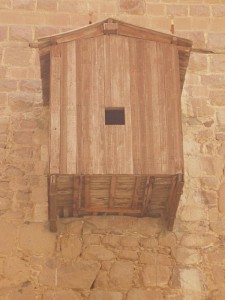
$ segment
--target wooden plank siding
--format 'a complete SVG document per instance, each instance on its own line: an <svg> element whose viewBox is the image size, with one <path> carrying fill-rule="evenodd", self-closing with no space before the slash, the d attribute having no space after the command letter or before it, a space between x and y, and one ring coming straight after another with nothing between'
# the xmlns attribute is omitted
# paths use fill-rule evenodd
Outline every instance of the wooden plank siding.
<svg viewBox="0 0 225 300"><path fill-rule="evenodd" d="M140 39L115 35L111 34L64 43L57 46L53 46L51 52L51 129L50 174L171 174L182 173L183 169L182 136L180 112L179 58L176 45L172 45ZM105 108L125 108L125 125L105 125Z"/></svg>
<svg viewBox="0 0 225 300"><path fill-rule="evenodd" d="M49 144L50 150L50 174L56 174L60 173L59 167L60 163L60 137L61 133L60 120L60 94L61 90L60 86L61 82L61 48L57 46L53 46L51 50L51 56L50 79L50 109L51 113L50 118L50 146Z"/></svg>

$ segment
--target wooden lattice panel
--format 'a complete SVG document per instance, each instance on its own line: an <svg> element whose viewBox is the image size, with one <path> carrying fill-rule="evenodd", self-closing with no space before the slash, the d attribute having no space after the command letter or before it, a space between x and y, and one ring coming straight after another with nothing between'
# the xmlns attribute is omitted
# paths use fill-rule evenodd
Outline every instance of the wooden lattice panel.
<svg viewBox="0 0 225 300"><path fill-rule="evenodd" d="M154 217L159 217L163 216L167 219L168 229L172 229L179 199L182 191L183 181L183 175L177 175L165 176L133 175L84 175L80 176L74 175L53 175L49 176L49 210L50 228L52 232L57 230L56 222L58 217L77 217L87 215L102 215L113 214L134 216L141 217L145 216Z"/></svg>

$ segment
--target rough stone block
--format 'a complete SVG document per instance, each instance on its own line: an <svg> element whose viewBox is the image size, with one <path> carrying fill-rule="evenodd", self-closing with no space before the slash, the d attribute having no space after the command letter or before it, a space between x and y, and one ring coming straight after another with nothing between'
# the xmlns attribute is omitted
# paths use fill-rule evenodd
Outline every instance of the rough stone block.
<svg viewBox="0 0 225 300"><path fill-rule="evenodd" d="M217 73L219 74L213 73L215 74L203 75L201 77L201 81L202 85L208 86L209 87L213 89L223 89L224 87L225 75L223 74Z"/></svg>
<svg viewBox="0 0 225 300"><path fill-rule="evenodd" d="M146 13L152 16L160 16L165 15L165 5L163 4L150 3L146 2Z"/></svg>
<svg viewBox="0 0 225 300"><path fill-rule="evenodd" d="M168 5L167 8L167 15L176 16L187 16L188 12L188 5Z"/></svg>
<svg viewBox="0 0 225 300"><path fill-rule="evenodd" d="M133 261L138 260L138 251L136 250L137 251L129 250L124 250L126 249L122 250L119 253L119 258L127 260L129 260Z"/></svg>
<svg viewBox="0 0 225 300"><path fill-rule="evenodd" d="M9 300L36 300L36 296L34 287L32 286L30 282L26 282L21 285L21 286L17 288L13 288L10 295Z"/></svg>
<svg viewBox="0 0 225 300"><path fill-rule="evenodd" d="M108 273L105 271L100 271L94 283L94 288L97 288L107 290L109 286L109 280Z"/></svg>
<svg viewBox="0 0 225 300"><path fill-rule="evenodd" d="M0 245L0 254L5 256L11 254L12 252L15 248L16 244L17 228L12 224L6 222L2 220L0 220L0 229L1 227L0 234L0 240L5 242L1 242Z"/></svg>
<svg viewBox="0 0 225 300"><path fill-rule="evenodd" d="M76 260L76 258L80 255L82 246L82 244L80 240L77 236L71 235L63 235L61 239L60 240L60 247L63 258L71 260Z"/></svg>
<svg viewBox="0 0 225 300"><path fill-rule="evenodd" d="M82 221L84 220L78 220L70 222L66 224L65 223L65 227L64 231L69 234L73 234L79 236L81 236L82 231L84 222Z"/></svg>
<svg viewBox="0 0 225 300"><path fill-rule="evenodd" d="M140 254L140 263L148 264L152 264L152 265L156 264L157 254L153 252L149 251L142 251Z"/></svg>
<svg viewBox="0 0 225 300"><path fill-rule="evenodd" d="M37 1L33 0L13 0L13 8L27 10L34 10L35 8L35 2Z"/></svg>
<svg viewBox="0 0 225 300"><path fill-rule="evenodd" d="M21 284L29 280L30 273L29 270L29 266L27 263L27 262L20 258L16 257L9 257L5 260L4 269L4 273L5 277L11 281L15 285Z"/></svg>
<svg viewBox="0 0 225 300"><path fill-rule="evenodd" d="M65 265L61 265L59 269L58 270L58 285L64 288L69 288L81 290L82 289L90 289L92 285L96 278L101 266L99 262L87 261L80 261L78 262L77 262L72 265L71 264Z"/></svg>
<svg viewBox="0 0 225 300"><path fill-rule="evenodd" d="M122 300L123 298L123 294L119 292L103 291L93 291L88 298L88 300L107 300L105 299L110 300Z"/></svg>
<svg viewBox="0 0 225 300"><path fill-rule="evenodd" d="M183 247L178 247L174 254L176 260L178 263L179 264L190 265L195 264L199 264L202 260L202 258L198 250L194 249L191 249Z"/></svg>
<svg viewBox="0 0 225 300"><path fill-rule="evenodd" d="M180 276L181 286L184 290L188 290L194 292L201 292L203 288L203 280L202 275L199 270L195 269L181 269L180 272Z"/></svg>
<svg viewBox="0 0 225 300"><path fill-rule="evenodd" d="M25 67L29 66L32 54L32 50L28 48L6 48L4 58L4 64L14 66L21 66L21 67L25 66ZM8 89L9 91L11 90L9 89Z"/></svg>
<svg viewBox="0 0 225 300"><path fill-rule="evenodd" d="M101 236L97 234L92 234L90 235L84 235L83 237L83 241L84 245L99 245L101 241Z"/></svg>
<svg viewBox="0 0 225 300"><path fill-rule="evenodd" d="M211 72L220 73L224 73L225 71L225 55L221 55L221 54L219 55L211 55L210 57L210 61L209 68ZM223 106L225 104L224 102Z"/></svg>
<svg viewBox="0 0 225 300"><path fill-rule="evenodd" d="M0 92L16 91L17 87L17 82L15 80L5 79L1 79L0 84Z"/></svg>
<svg viewBox="0 0 225 300"><path fill-rule="evenodd" d="M51 299L59 300L63 300L61 299L68 300L81 300L83 299L80 294L72 290L60 290L59 289L52 291L46 291L48 292L44 293L43 298L42 300L53 300Z"/></svg>
<svg viewBox="0 0 225 300"><path fill-rule="evenodd" d="M0 120L0 134L8 133L9 125L10 120L9 117L1 117Z"/></svg>
<svg viewBox="0 0 225 300"><path fill-rule="evenodd" d="M29 223L31 224L23 225L20 229L19 240L19 244L23 252L28 253L26 254L47 255L52 255L54 251L55 247L55 235L49 232L48 228L46 227L41 223Z"/></svg>
<svg viewBox="0 0 225 300"><path fill-rule="evenodd" d="M25 172L17 167L13 166L8 166L5 171L5 175L8 177L20 176L24 176Z"/></svg>
<svg viewBox="0 0 225 300"><path fill-rule="evenodd" d="M162 300L164 299L163 294L162 292L158 291L148 291L144 289L141 289L136 288L132 289L128 292L126 300L148 300L153 299Z"/></svg>
<svg viewBox="0 0 225 300"><path fill-rule="evenodd" d="M208 33L208 40L207 47L209 48L220 49L224 49L225 47L225 33Z"/></svg>
<svg viewBox="0 0 225 300"><path fill-rule="evenodd" d="M189 221L193 222L197 221L206 220L207 218L207 212L206 207L202 206L198 206L186 205L188 206L184 206L182 210L181 215L180 217L182 221Z"/></svg>
<svg viewBox="0 0 225 300"><path fill-rule="evenodd" d="M24 144L31 145L32 143L33 136L33 132L25 131L18 131L20 132L15 132L13 136L13 141L17 144Z"/></svg>
<svg viewBox="0 0 225 300"><path fill-rule="evenodd" d="M119 245L121 237L122 236L118 235L108 234L110 235L105 235L102 240L102 243L109 246L113 247L117 247Z"/></svg>
<svg viewBox="0 0 225 300"><path fill-rule="evenodd" d="M202 177L200 180L201 184L204 189L213 190L217 190L219 186L220 183L218 178L216 176L212 176L210 177Z"/></svg>
<svg viewBox="0 0 225 300"><path fill-rule="evenodd" d="M33 37L33 35L31 27L25 26L11 26L9 29L9 40L13 41L28 42L32 41Z"/></svg>
<svg viewBox="0 0 225 300"><path fill-rule="evenodd" d="M135 236L125 236L121 238L121 245L125 247L134 248L140 247L139 246L139 238Z"/></svg>
<svg viewBox="0 0 225 300"><path fill-rule="evenodd" d="M182 237L181 241L181 245L192 248L203 247L207 247L211 246L215 243L217 242L217 237L214 235L204 233L206 234L186 234Z"/></svg>
<svg viewBox="0 0 225 300"><path fill-rule="evenodd" d="M217 114L217 122L219 126L225 126L225 108L222 108L217 112L216 116Z"/></svg>
<svg viewBox="0 0 225 300"><path fill-rule="evenodd" d="M107 260L111 260L115 258L115 256L113 252L109 250L102 246L95 245L91 245L86 248L82 254L82 256L84 259L91 260L98 260L102 261Z"/></svg>
<svg viewBox="0 0 225 300"><path fill-rule="evenodd" d="M214 109L208 105L206 100L204 99L191 99L190 103L191 107L191 110L190 115L194 116L195 117L213 117L214 115ZM200 91L199 95L201 96L202 93Z"/></svg>
<svg viewBox="0 0 225 300"><path fill-rule="evenodd" d="M218 206L219 210L221 213L225 213L225 180L223 180L218 191Z"/></svg>
<svg viewBox="0 0 225 300"><path fill-rule="evenodd" d="M143 283L145 287L162 286L167 286L172 273L172 269L171 267L156 265L147 265L143 267L142 275Z"/></svg>
<svg viewBox="0 0 225 300"><path fill-rule="evenodd" d="M119 8L122 13L127 13L136 15L140 15L144 14L146 10L145 1L143 0L120 0Z"/></svg>
<svg viewBox="0 0 225 300"><path fill-rule="evenodd" d="M214 175L222 175L223 169L223 164L222 160L218 158L206 157L200 157L198 158L193 158L189 159L187 167L188 172L190 176L195 177L203 177L207 175L211 176Z"/></svg>
<svg viewBox="0 0 225 300"><path fill-rule="evenodd" d="M7 39L7 26L0 26L0 41L3 41Z"/></svg>
<svg viewBox="0 0 225 300"><path fill-rule="evenodd" d="M42 91L42 87L41 80L22 80L19 85L19 87L22 92L39 93Z"/></svg>
<svg viewBox="0 0 225 300"><path fill-rule="evenodd" d="M58 0L37 0L37 8L38 10L51 11L55 11L57 10L57 6Z"/></svg>
<svg viewBox="0 0 225 300"><path fill-rule="evenodd" d="M42 267L41 270L39 277L39 283L41 286L54 287L55 285L56 276L56 272L57 264L55 259L53 258L54 259L50 259L44 262L41 262Z"/></svg>
<svg viewBox="0 0 225 300"><path fill-rule="evenodd" d="M190 8L190 16L201 17L206 17L210 16L210 7L206 5L191 5Z"/></svg>
<svg viewBox="0 0 225 300"><path fill-rule="evenodd" d="M85 2L80 0L76 1L72 0L67 0L65 1L59 1L59 10L62 11L69 12L73 11L77 13L78 14L85 13L87 9L86 3Z"/></svg>
<svg viewBox="0 0 225 300"><path fill-rule="evenodd" d="M177 240L176 235L174 233L170 232L168 232L161 234L159 237L159 245L166 246L172 248L176 246Z"/></svg>
<svg viewBox="0 0 225 300"><path fill-rule="evenodd" d="M39 26L35 27L35 39L36 39L47 36L53 35L58 33L58 29L56 27L50 26Z"/></svg>
<svg viewBox="0 0 225 300"><path fill-rule="evenodd" d="M134 266L132 262L124 261L118 261L114 263L110 271L110 275L109 273L110 279L110 284L113 288L120 289L127 289L131 288L133 280L134 274Z"/></svg>
<svg viewBox="0 0 225 300"><path fill-rule="evenodd" d="M27 93L21 93L15 92L17 93L10 93L9 96L9 101L8 99L9 106L12 112L24 112L29 111L32 107L34 103L35 99L34 100L34 95Z"/></svg>
<svg viewBox="0 0 225 300"><path fill-rule="evenodd" d="M9 0L1 0L0 3L0 9L10 9L11 7L11 1Z"/></svg>
<svg viewBox="0 0 225 300"><path fill-rule="evenodd" d="M140 241L140 246L146 249L150 248L154 248L158 246L158 242L156 238L152 238L150 237L148 238L141 238Z"/></svg>

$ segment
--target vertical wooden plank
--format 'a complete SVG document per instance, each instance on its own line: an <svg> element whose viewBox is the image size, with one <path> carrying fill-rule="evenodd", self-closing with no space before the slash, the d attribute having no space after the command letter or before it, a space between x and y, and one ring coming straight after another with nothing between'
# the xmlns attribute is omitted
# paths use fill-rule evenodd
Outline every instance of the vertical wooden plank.
<svg viewBox="0 0 225 300"><path fill-rule="evenodd" d="M114 175L112 176L111 177L110 187L109 200L108 207L111 208L113 207L114 199L116 188L116 176Z"/></svg>
<svg viewBox="0 0 225 300"><path fill-rule="evenodd" d="M104 167L104 125L105 121L104 110L105 93L104 74L104 37L102 36L96 38L92 40L92 79L91 100L89 104L91 108L90 113L90 130L91 142L89 146L91 151L90 174L102 174Z"/></svg>
<svg viewBox="0 0 225 300"><path fill-rule="evenodd" d="M105 107L112 108L125 108L125 125L105 125L105 152L107 164L106 167L106 172L110 174L133 174L132 145L132 139L130 107L130 85L129 62L129 49L128 38L114 35L110 35L110 38L106 39L105 72L106 88ZM111 92L108 92L109 88Z"/></svg>
<svg viewBox="0 0 225 300"><path fill-rule="evenodd" d="M174 168L175 156L176 156L175 151L175 142L176 136L175 134L176 130L175 126L176 120L175 122L176 116L176 107L173 103L178 100L176 99L177 95L174 92L174 83L175 83L172 72L172 69L174 65L172 54L172 50L173 46L171 45L164 45L162 50L168 55L162 55L162 59L164 64L164 82L165 92L166 96L164 101L166 118L167 120L164 130L166 133L165 139L167 139L167 164L166 169L164 172L169 174L169 173L173 174L175 170Z"/></svg>
<svg viewBox="0 0 225 300"><path fill-rule="evenodd" d="M60 154L60 98L61 64L61 53L60 46L52 46L51 53L51 59L50 82L50 110L51 114L50 119L50 174L59 174Z"/></svg>
<svg viewBox="0 0 225 300"><path fill-rule="evenodd" d="M167 113L167 94L165 82L165 73L168 71L165 65L164 55L165 56L166 55L170 56L171 51L171 47L170 44L168 48L168 46L161 43L157 43L158 65L158 85L159 107L160 129L160 142L161 148L160 146L161 166L161 174L165 174L172 171L168 169L168 152L169 142L168 138L169 136L168 129L169 131L168 124L168 119L169 117Z"/></svg>
<svg viewBox="0 0 225 300"><path fill-rule="evenodd" d="M56 195L56 175L50 175L48 179L49 185L49 213L50 231L52 232L56 232L57 230L57 212Z"/></svg>
<svg viewBox="0 0 225 300"><path fill-rule="evenodd" d="M179 63L178 51L176 46L174 45L172 48L173 65L172 70L172 77L174 80L173 90L174 96L175 108L176 116L175 121L176 121L175 125L176 133L175 142L175 146L174 146L176 151L175 154L175 158L174 173L183 173L184 166L183 149L183 138L182 129L181 108L181 101L180 84Z"/></svg>
<svg viewBox="0 0 225 300"><path fill-rule="evenodd" d="M104 126L104 37L102 36L97 38L77 41L77 63L79 74L77 72L77 110L78 118L77 122L78 150L77 154L79 158L78 169L78 173L85 174L99 174L103 173L104 159L103 157L104 153L104 136L103 132Z"/></svg>
<svg viewBox="0 0 225 300"><path fill-rule="evenodd" d="M77 97L76 86L77 82L76 77L76 42L75 41L68 43L67 50L68 63L67 66L67 74L68 79L66 89L67 87L67 108L66 106L67 112L67 168L67 174L77 174Z"/></svg>
<svg viewBox="0 0 225 300"><path fill-rule="evenodd" d="M79 108L79 115L80 127L78 128L80 131L78 135L80 144L78 156L79 166L80 167L79 174L89 174L90 167L91 163L91 154L90 150L91 142L90 128L91 124L91 107L92 107L91 103L92 97L91 98L92 84L92 65L91 54L92 48L91 39L86 40L81 40L77 41L78 48L78 52L77 63L79 60L79 69L80 73L76 75L79 76L78 85L77 101Z"/></svg>
<svg viewBox="0 0 225 300"><path fill-rule="evenodd" d="M67 174L67 116L68 108L67 110L68 102L68 93L67 89L68 75L68 63L69 65L68 56L68 47L67 43L65 43L60 45L61 49L61 77L62 79L60 83L60 92L61 90L60 97L60 134L61 132L60 139L60 174ZM65 210L65 214L67 213Z"/></svg>

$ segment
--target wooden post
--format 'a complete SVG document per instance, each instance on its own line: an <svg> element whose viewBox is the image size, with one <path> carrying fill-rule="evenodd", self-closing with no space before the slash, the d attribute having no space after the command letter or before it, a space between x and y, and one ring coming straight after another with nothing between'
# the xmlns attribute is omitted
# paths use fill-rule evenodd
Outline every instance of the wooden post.
<svg viewBox="0 0 225 300"><path fill-rule="evenodd" d="M154 184L155 178L151 176L149 176L146 183L145 193L145 197L143 203L142 212L142 216L145 216L147 214L147 210L148 208L150 203L153 190L153 186Z"/></svg>
<svg viewBox="0 0 225 300"><path fill-rule="evenodd" d="M177 174L176 179L176 181L175 185L171 187L173 190L170 195L170 199L168 199L167 208L167 227L170 232L171 230L172 232L175 219L178 206L180 197L182 193L183 189L184 181L183 174Z"/></svg>
<svg viewBox="0 0 225 300"><path fill-rule="evenodd" d="M52 232L56 232L57 230L57 212L56 195L56 175L52 175L48 178L49 190L49 213L50 231Z"/></svg>
<svg viewBox="0 0 225 300"><path fill-rule="evenodd" d="M80 177L76 176L74 176L73 179L73 216L78 216L79 199L80 189Z"/></svg>
<svg viewBox="0 0 225 300"><path fill-rule="evenodd" d="M89 204L90 190L90 177L91 176L87 175L85 177L84 197L84 207L87 208L88 208Z"/></svg>
<svg viewBox="0 0 225 300"><path fill-rule="evenodd" d="M140 185L141 181L141 180L140 176L136 176L135 181L134 191L131 205L132 208L137 208L138 200L138 189Z"/></svg>

